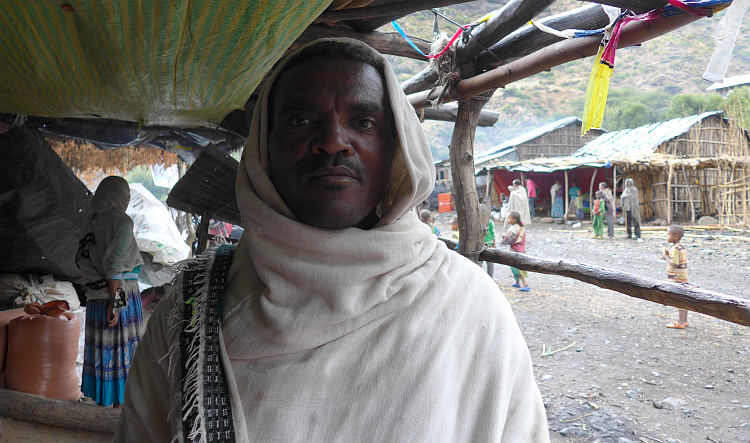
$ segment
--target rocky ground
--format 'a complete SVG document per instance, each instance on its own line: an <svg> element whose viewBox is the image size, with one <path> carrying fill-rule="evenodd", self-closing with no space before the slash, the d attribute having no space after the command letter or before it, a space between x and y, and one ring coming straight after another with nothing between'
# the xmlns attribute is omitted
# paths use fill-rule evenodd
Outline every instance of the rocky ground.
<svg viewBox="0 0 750 443"><path fill-rule="evenodd" d="M513 279L508 267L496 265L494 278L511 303L532 355L534 369L548 413L552 442L750 442L750 329L696 313L689 313L689 327L683 331L664 327L677 318L676 309L631 297L574 280L550 275L530 274L531 293L523 293L512 287ZM660 279L666 279L666 266L659 253L666 244L664 232L643 232L643 243L625 239L624 229L618 229L614 240L594 240L588 223L577 229L564 225L533 225L528 230L527 254L540 258L573 260ZM697 286L730 295L750 298L748 283L750 276L750 232L688 231L683 242L689 251L689 280Z"/></svg>
<svg viewBox="0 0 750 443"><path fill-rule="evenodd" d="M676 319L676 310L566 278L537 274L530 274L531 293L523 293L510 286L513 282L509 268L497 265L493 276L512 305L531 352L535 372L548 414L552 442L622 443L653 442L750 442L750 329L695 313L689 313L690 326L683 331L664 327ZM644 232L644 243L626 240L622 229L617 229L615 240L594 240L586 223L581 227L535 224L529 227L527 254L541 258L574 260L661 279L665 277L665 264L660 258L660 251L666 244L664 232ZM750 234L730 231L688 231L684 241L689 253L689 274L691 282L703 288L750 299ZM4 419L3 441L48 442L111 441L111 435L89 434ZM437 226L449 237L449 213L438 216Z"/></svg>

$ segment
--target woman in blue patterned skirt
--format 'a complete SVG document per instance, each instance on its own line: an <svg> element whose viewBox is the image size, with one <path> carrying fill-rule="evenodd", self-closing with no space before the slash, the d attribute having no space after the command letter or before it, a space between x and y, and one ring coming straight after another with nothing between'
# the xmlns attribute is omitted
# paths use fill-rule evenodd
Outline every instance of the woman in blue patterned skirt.
<svg viewBox="0 0 750 443"><path fill-rule="evenodd" d="M82 391L85 396L93 399L98 405L119 407L123 403L126 378L136 347L142 336L144 327L140 294L137 280L142 262L133 232L133 221L125 212L130 199L129 184L122 177L110 176L101 182L92 200L91 213L84 224L76 260L86 283L86 313L85 346Z"/></svg>

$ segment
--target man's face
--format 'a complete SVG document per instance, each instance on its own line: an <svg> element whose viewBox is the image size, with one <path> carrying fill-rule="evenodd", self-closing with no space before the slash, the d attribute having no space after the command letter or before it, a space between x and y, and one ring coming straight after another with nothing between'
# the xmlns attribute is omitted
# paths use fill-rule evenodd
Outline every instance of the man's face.
<svg viewBox="0 0 750 443"><path fill-rule="evenodd" d="M365 63L343 60L334 60L318 58L305 62L286 71L277 81L272 99L272 121L268 141L271 180L280 196L292 212L301 222L317 227L338 229L355 226L369 229L373 223L373 212L386 192L394 150L393 119L381 76L375 68Z"/></svg>

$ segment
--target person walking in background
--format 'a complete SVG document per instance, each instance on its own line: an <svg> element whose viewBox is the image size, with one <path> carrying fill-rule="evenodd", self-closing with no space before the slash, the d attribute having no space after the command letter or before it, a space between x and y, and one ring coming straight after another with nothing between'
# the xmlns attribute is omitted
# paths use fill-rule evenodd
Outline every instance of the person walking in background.
<svg viewBox="0 0 750 443"><path fill-rule="evenodd" d="M535 208L537 196L537 185L533 180L529 178L530 179L526 179L526 187L528 198L528 202L530 214L531 219L532 218L536 217Z"/></svg>
<svg viewBox="0 0 750 443"><path fill-rule="evenodd" d="M501 244L508 245L513 252L525 253L526 231L520 215L516 212L511 212L508 216L506 221L510 227L507 234L502 237ZM511 267L511 269L515 282L512 286L518 288L523 292L529 292L530 288L526 279L528 275L527 271ZM519 284L519 280L523 285Z"/></svg>
<svg viewBox="0 0 750 443"><path fill-rule="evenodd" d="M582 194L580 188L577 192L577 195L574 201L574 205L576 209L576 214L578 221L583 221L585 217L584 203L586 195Z"/></svg>
<svg viewBox="0 0 750 443"><path fill-rule="evenodd" d="M592 213L593 217L593 224L592 226L594 234L594 238L599 239L603 239L603 228L605 209L605 203L602 197L601 191L596 191L595 195L596 199L594 202Z"/></svg>
<svg viewBox="0 0 750 443"><path fill-rule="evenodd" d="M641 235L639 201L638 189L634 185L634 181L629 178L625 180L625 187L621 195L621 204L626 216L626 224L627 238L632 240L632 230L635 229L635 236L638 242L642 242Z"/></svg>
<svg viewBox="0 0 750 443"><path fill-rule="evenodd" d="M518 213L521 221L525 224L531 223L531 218L530 214L528 198L526 189L521 184L520 180L515 179L512 185L508 188L510 192L509 205L509 213L514 211Z"/></svg>
<svg viewBox="0 0 750 443"><path fill-rule="evenodd" d="M559 180L556 180L553 186L551 187L550 192L552 204L551 217L556 218L563 217L564 213L564 201L563 197L564 193L561 185Z"/></svg>
<svg viewBox="0 0 750 443"><path fill-rule="evenodd" d="M601 193L603 201L605 202L605 221L608 227L608 237L613 240L614 236L614 215L615 209L614 198L611 191L607 186L605 182L601 182L599 185L599 189Z"/></svg>
<svg viewBox="0 0 750 443"><path fill-rule="evenodd" d="M120 407L124 401L126 378L137 346L143 335L144 328L141 299L137 278L143 263L133 232L134 221L125 213L130 200L130 189L126 180L117 176L110 176L101 181L91 202L91 213L83 224L76 263L82 273L86 289L85 345L82 387L83 394L103 406Z"/></svg>
<svg viewBox="0 0 750 443"><path fill-rule="evenodd" d="M420 221L425 224L431 229L432 233L439 236L441 232L437 229L432 221L432 215L430 211L424 208L419 214Z"/></svg>
<svg viewBox="0 0 750 443"><path fill-rule="evenodd" d="M490 217L488 224L487 232L483 241L485 246L495 248L496 246L496 240L494 222ZM488 274L492 277L494 270L494 262L486 261L486 269ZM482 262L480 260L479 265L481 266Z"/></svg>
<svg viewBox="0 0 750 443"><path fill-rule="evenodd" d="M667 241L673 246L664 248L661 258L667 261L667 279L671 282L688 283L687 262L687 252L684 246L680 244L681 239L684 235L684 230L682 226L678 225L672 225L667 231ZM678 321L672 323L667 325L668 328L683 329L689 326L687 319L687 310L683 309L678 309Z"/></svg>

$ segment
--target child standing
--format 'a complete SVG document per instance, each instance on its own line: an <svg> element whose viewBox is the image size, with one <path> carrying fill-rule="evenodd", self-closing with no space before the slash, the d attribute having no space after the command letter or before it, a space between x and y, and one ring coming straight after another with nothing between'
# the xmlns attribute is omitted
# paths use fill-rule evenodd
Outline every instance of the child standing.
<svg viewBox="0 0 750 443"><path fill-rule="evenodd" d="M601 191L596 191L595 195L596 199L594 203L593 212L593 224L594 238L601 239L603 238L603 233L604 215L606 210L605 203Z"/></svg>
<svg viewBox="0 0 750 443"><path fill-rule="evenodd" d="M452 231L452 239L459 241L459 226L458 219L455 215L451 220L450 223Z"/></svg>
<svg viewBox="0 0 750 443"><path fill-rule="evenodd" d="M502 237L501 244L510 245L511 251L525 253L526 232L522 222L520 214L515 211L511 211L507 217L506 221L509 226L508 233ZM511 267L515 282L512 286L520 289L518 290L525 292L529 292L530 288L526 279L528 275L527 271ZM519 283L519 279L523 283L523 288Z"/></svg>
<svg viewBox="0 0 750 443"><path fill-rule="evenodd" d="M667 275L668 281L684 283L688 282L687 265L687 255L685 247L679 243L684 234L684 230L682 226L678 225L672 225L667 231L667 240L672 246L663 250L662 258L667 261ZM687 310L683 309L678 309L678 321L672 323L666 326L670 328L683 329L688 326L687 317Z"/></svg>
<svg viewBox="0 0 750 443"><path fill-rule="evenodd" d="M430 211L426 209L423 209L419 214L420 221L421 221L425 224L431 229L432 233L439 236L439 232L438 230L433 223L431 219L432 219L432 215Z"/></svg>
<svg viewBox="0 0 750 443"><path fill-rule="evenodd" d="M580 189L578 189L576 199L575 197L574 203L576 210L576 214L578 221L583 221L585 217L584 202L584 197L585 197L582 193Z"/></svg>

